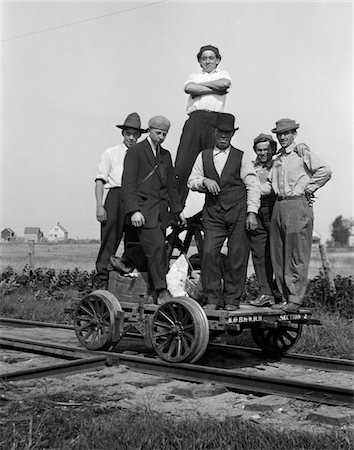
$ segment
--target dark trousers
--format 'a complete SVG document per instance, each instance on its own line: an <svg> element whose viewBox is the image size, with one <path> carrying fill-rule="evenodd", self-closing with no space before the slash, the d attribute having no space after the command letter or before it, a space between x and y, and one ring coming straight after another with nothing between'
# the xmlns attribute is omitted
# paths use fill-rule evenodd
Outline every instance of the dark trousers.
<svg viewBox="0 0 354 450"><path fill-rule="evenodd" d="M305 196L296 199L276 201L274 207L271 221L270 232L270 245L273 268L277 286L284 300L302 305L304 296L306 290L312 243L313 221L313 208L309 206Z"/></svg>
<svg viewBox="0 0 354 450"><path fill-rule="evenodd" d="M187 182L194 163L198 155L201 151L214 146L214 128L211 126L214 124L217 113L208 111L194 111L187 120L184 125L177 152L175 163L175 171L177 179L177 190L181 197L182 202L184 203L188 194Z"/></svg>
<svg viewBox="0 0 354 450"><path fill-rule="evenodd" d="M168 262L165 241L165 231L159 226L152 228L137 228L140 243L147 259L147 264L150 288L152 290L159 290L167 288L166 280L166 276L168 269Z"/></svg>
<svg viewBox="0 0 354 450"><path fill-rule="evenodd" d="M251 251L253 263L259 287L259 294L273 295L273 268L271 260L270 247L270 227L271 217L274 205L275 198L268 200L261 200L261 205L258 214L258 225L257 229L251 233Z"/></svg>
<svg viewBox="0 0 354 450"><path fill-rule="evenodd" d="M245 201L226 211L220 207L206 208L203 209L203 218L204 238L202 264L201 275L203 290L207 303L213 303L219 306L224 306L224 304L238 304L243 291L246 279L248 258L250 249L249 236L246 230L247 207ZM227 244L228 254L224 282L222 282L222 271L220 259L220 251L226 239L228 239Z"/></svg>
<svg viewBox="0 0 354 450"><path fill-rule="evenodd" d="M104 207L107 213L107 221L101 224L101 244L96 262L96 270L100 279L104 281L108 279L108 272L107 268L110 256L115 255L122 237L124 224L124 215L121 188L110 188L105 201Z"/></svg>

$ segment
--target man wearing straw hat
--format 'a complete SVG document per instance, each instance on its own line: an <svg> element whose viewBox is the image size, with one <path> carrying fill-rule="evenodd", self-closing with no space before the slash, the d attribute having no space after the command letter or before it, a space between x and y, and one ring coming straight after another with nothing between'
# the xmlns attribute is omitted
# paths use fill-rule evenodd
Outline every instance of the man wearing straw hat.
<svg viewBox="0 0 354 450"><path fill-rule="evenodd" d="M293 119L283 118L276 122L276 127L271 131L276 134L281 147L274 159L273 166L269 175L271 186L277 198L274 206L270 229L270 250L277 287L282 295L283 303L272 307L290 313L297 312L303 301L306 288L312 243L313 221L313 206L314 193L321 187L326 184L331 177L331 171L327 164L312 152L304 150L302 157L295 151L297 131L300 125Z"/></svg>
<svg viewBox="0 0 354 450"><path fill-rule="evenodd" d="M122 130L123 142L117 146L107 149L102 154L98 166L98 172L95 181L96 217L101 225L101 244L96 262L96 269L100 287L107 288L108 280L108 266L110 262L110 256L115 255L122 237L124 225L124 217L121 188L122 182L123 162L127 151L130 146L136 143L141 134L148 131L143 129L142 130L140 116L135 112L129 114L122 125L116 125L116 127ZM107 194L104 202L104 194Z"/></svg>

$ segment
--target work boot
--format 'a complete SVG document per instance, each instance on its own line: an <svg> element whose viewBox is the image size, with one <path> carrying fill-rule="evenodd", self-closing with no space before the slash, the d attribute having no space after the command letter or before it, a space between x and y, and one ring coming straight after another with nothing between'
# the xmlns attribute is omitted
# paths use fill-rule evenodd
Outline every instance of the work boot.
<svg viewBox="0 0 354 450"><path fill-rule="evenodd" d="M263 295L259 295L255 300L250 301L250 303L248 303L252 306L259 307L267 307L271 306L275 304L275 298L273 297L275 296L262 294Z"/></svg>

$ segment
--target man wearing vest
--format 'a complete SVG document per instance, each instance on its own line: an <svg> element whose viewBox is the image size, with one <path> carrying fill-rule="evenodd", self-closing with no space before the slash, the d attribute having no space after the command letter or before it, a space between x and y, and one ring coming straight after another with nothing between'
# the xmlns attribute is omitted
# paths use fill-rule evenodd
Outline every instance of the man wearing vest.
<svg viewBox="0 0 354 450"><path fill-rule="evenodd" d="M229 144L237 128L234 126L235 118L232 114L220 113L216 116L214 127L215 147L204 150L198 155L188 180L188 187L193 190L205 193L205 200L203 211L204 244L203 249L201 275L206 310L223 309L230 311L238 309L246 278L248 257L250 246L248 232L257 229L257 214L260 204L260 183L255 171L251 160L240 150ZM226 239L228 252L226 272L222 281L220 252Z"/></svg>

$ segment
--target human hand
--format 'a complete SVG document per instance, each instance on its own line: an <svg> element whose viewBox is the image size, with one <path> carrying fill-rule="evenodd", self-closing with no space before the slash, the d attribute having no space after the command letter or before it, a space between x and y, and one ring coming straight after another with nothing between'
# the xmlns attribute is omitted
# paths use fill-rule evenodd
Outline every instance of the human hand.
<svg viewBox="0 0 354 450"><path fill-rule="evenodd" d="M253 212L249 212L247 215L246 224L246 229L249 231L254 231L257 229L258 225L257 215Z"/></svg>
<svg viewBox="0 0 354 450"><path fill-rule="evenodd" d="M132 214L131 218L131 222L134 227L140 227L144 225L145 223L145 219L143 215L140 211L136 211L136 212Z"/></svg>
<svg viewBox="0 0 354 450"><path fill-rule="evenodd" d="M220 188L217 182L214 180L208 178L204 178L203 182L203 186L207 189L207 191L214 195L218 195L219 191L220 193Z"/></svg>
<svg viewBox="0 0 354 450"><path fill-rule="evenodd" d="M96 207L96 217L99 222L102 223L107 221L107 213L104 207L101 205Z"/></svg>
<svg viewBox="0 0 354 450"><path fill-rule="evenodd" d="M309 206L312 207L314 203L315 199L315 197L313 193L306 191L305 190L304 194L308 203Z"/></svg>
<svg viewBox="0 0 354 450"><path fill-rule="evenodd" d="M182 226L185 226L187 223L185 216L183 212L182 211L179 215L180 222Z"/></svg>
<svg viewBox="0 0 354 450"><path fill-rule="evenodd" d="M301 157L303 157L306 150L310 152L310 148L304 143L299 143L295 148L295 152Z"/></svg>

